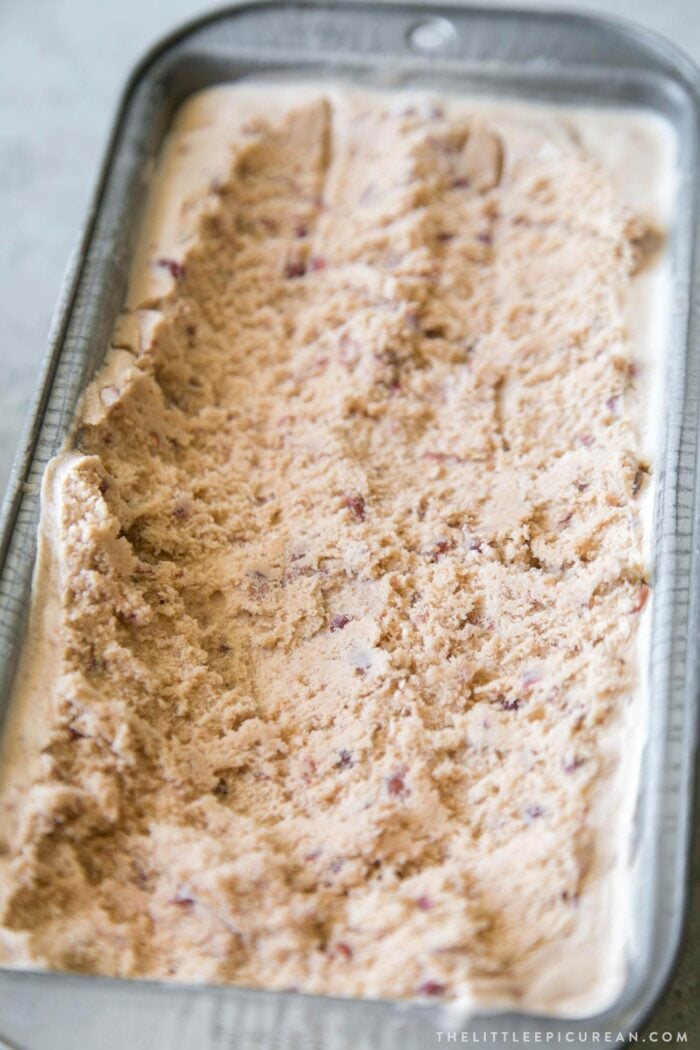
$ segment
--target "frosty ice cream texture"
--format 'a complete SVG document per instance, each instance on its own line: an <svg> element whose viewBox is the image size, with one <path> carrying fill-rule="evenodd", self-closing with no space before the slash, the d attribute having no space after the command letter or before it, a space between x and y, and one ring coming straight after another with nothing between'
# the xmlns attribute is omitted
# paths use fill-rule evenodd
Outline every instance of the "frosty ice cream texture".
<svg viewBox="0 0 700 1050"><path fill-rule="evenodd" d="M556 1011L604 1003L620 985L623 949L611 925L626 837L599 798L622 799L619 758L623 721L639 700L636 637L649 592L639 511L650 471L640 443L637 350L625 324L625 305L648 269L649 230L586 144L586 120L488 109L454 99L309 88L280 92L261 87L207 92L184 107L164 153L114 350L86 397L74 445L48 471L41 587L53 596L34 619L33 657L25 659L11 743L27 759L5 779L4 943L7 957L63 970L221 982L345 995L492 999ZM29 712L41 693L48 724L30 729Z"/></svg>

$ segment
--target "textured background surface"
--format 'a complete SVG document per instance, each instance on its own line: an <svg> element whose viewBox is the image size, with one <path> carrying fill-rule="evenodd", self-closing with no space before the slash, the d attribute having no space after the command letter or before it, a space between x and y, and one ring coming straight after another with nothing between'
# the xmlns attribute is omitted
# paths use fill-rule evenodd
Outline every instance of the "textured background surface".
<svg viewBox="0 0 700 1050"><path fill-rule="evenodd" d="M181 22L210 9L212 5L194 0L122 0L104 3L87 0L0 0L0 271L0 361L4 373L0 388L0 494L4 488L45 350L49 324L67 261L84 216L121 88L131 68L146 48ZM696 848L694 888L688 943L676 981L650 1026L657 1031L688 1031L687 1046L700 1049L700 849ZM633 19L669 37L700 63L700 19L696 0L610 0L591 3L579 0L578 9ZM548 0L536 0L539 8L561 6ZM510 5L529 6L516 0L509 0Z"/></svg>

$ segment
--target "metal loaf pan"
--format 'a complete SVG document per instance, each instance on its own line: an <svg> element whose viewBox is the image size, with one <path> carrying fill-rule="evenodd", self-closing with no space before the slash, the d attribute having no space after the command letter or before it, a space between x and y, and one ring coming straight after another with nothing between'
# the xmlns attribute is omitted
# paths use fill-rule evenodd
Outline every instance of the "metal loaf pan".
<svg viewBox="0 0 700 1050"><path fill-rule="evenodd" d="M451 1020L436 1006L332 999L292 994L0 970L0 1044L30 1050L251 1050L261 1048L336 1050L417 1050L439 1045L437 1034L458 1026L476 1043L497 1029L528 1040L557 1045L564 1035L629 1032L638 1028L664 990L677 954L686 902L699 658L697 643L700 566L696 527L700 287L694 249L699 231L700 74L686 58L662 40L632 26L571 14L399 3L273 1L245 3L190 24L154 49L135 71L124 94L88 220L55 319L46 366L5 503L0 532L0 716L4 715L26 623L36 542L40 481L47 462L65 440L80 394L101 361L125 292L127 272L151 167L174 109L189 93L214 83L254 75L343 77L390 87L406 81L490 96L606 106L645 106L665 116L675 128L680 143L678 192L671 241L674 292L668 352L665 437L656 470L657 488L653 536L654 576L649 738L644 757L635 833L636 864L629 883L636 918L627 984L618 1002L604 1015L570 1022L517 1014Z"/></svg>

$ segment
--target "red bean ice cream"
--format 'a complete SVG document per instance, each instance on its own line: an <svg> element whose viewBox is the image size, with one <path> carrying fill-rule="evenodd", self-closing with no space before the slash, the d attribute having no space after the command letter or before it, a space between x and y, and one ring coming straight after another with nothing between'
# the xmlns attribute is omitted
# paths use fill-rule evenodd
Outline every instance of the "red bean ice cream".
<svg viewBox="0 0 700 1050"><path fill-rule="evenodd" d="M338 995L504 1002L556 1012L605 1004L618 986L623 954L613 917L626 856L635 736L625 735L644 705L639 626L650 600L643 508L653 473L642 427L649 405L640 335L630 325L630 303L649 300L660 272L662 151L651 118L495 106L410 92L375 93L311 86L293 89L223 88L195 97L179 115L159 162L127 301L104 367L87 392L70 445L47 470L34 608L7 751L2 914L4 955L15 964L110 975L212 982ZM615 135L647 160L648 184L626 190L610 159Z"/></svg>

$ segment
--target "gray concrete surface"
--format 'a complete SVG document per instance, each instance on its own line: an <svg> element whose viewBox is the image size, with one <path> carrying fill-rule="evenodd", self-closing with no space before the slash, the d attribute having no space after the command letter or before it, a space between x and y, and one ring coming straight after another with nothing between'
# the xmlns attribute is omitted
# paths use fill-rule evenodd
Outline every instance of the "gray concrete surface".
<svg viewBox="0 0 700 1050"><path fill-rule="evenodd" d="M87 204L119 93L129 70L147 47L180 23L212 7L197 0L0 0L0 291L0 494L3 490L45 350L48 329L63 273ZM688 1032L687 1047L700 1050L700 851L696 851L694 890L689 939L678 976L651 1026L655 1031ZM579 0L578 9L633 19L669 37L700 63L700 6L696 0ZM563 6L550 0L535 0L535 6L546 8ZM528 6L527 0L506 0L512 6Z"/></svg>

